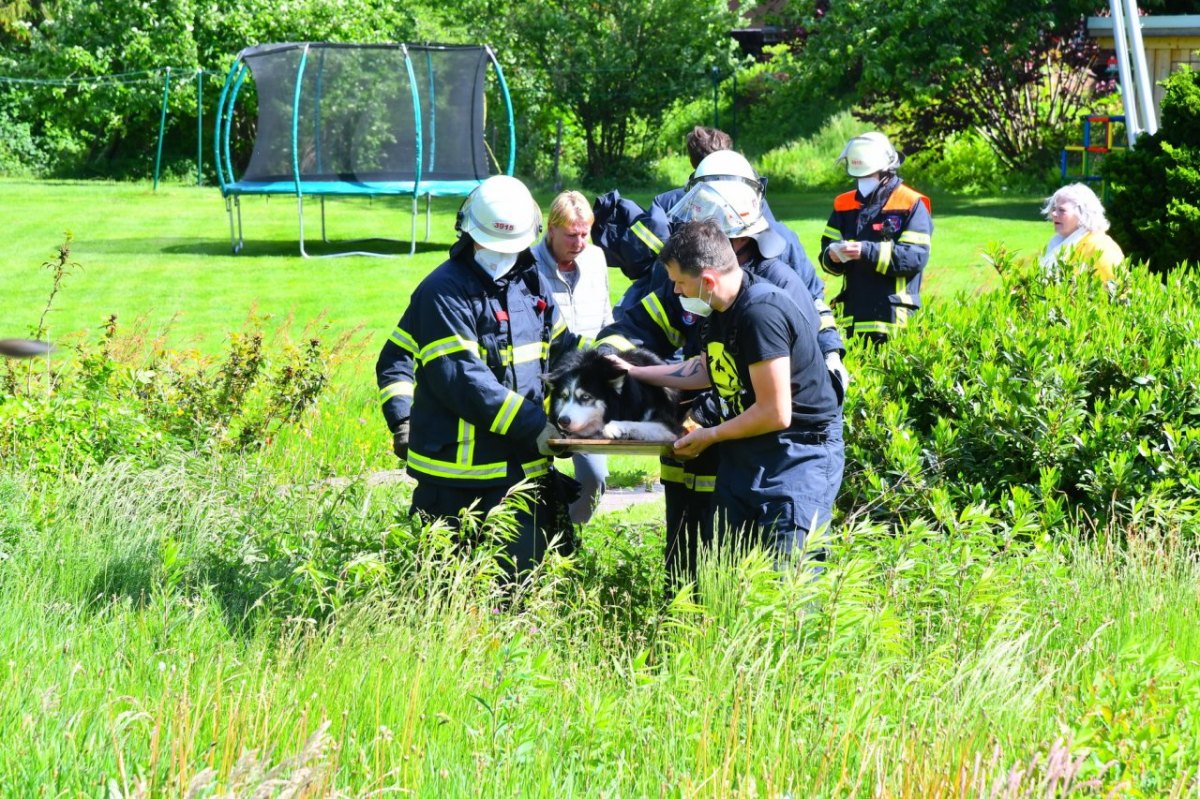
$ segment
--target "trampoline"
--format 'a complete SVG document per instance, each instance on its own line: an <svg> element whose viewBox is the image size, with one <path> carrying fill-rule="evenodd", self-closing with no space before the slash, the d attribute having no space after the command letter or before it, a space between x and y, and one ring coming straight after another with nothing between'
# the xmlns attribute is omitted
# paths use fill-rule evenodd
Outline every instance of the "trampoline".
<svg viewBox="0 0 1200 799"><path fill-rule="evenodd" d="M305 257L304 197L320 198L322 239L326 241L325 198L412 196L411 253L415 253L420 196L426 197L426 241L430 235L430 203L433 196L465 196L491 174L489 160L500 171L498 160L485 143L486 100L485 87L489 65L494 70L510 133L505 173L512 175L515 159L515 135L511 101L502 71L490 47L477 45L345 44L304 42L260 45L242 50L233 62L219 98L214 133L216 172L229 219L232 252L243 250L241 196L293 195L297 200L300 254ZM249 81L256 98L253 147L244 173L236 176L230 154L237 100ZM365 255L386 256L391 254L357 249L321 256ZM380 236L346 243L393 240Z"/></svg>

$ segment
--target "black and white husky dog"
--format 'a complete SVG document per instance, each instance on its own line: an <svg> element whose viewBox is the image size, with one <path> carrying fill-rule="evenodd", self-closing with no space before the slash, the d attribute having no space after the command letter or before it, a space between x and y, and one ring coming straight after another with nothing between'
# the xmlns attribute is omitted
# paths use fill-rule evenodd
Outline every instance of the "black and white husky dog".
<svg viewBox="0 0 1200 799"><path fill-rule="evenodd" d="M596 438L667 442L676 440L682 433L682 415L677 391L644 383L629 377L605 357L606 350L588 350L570 352L558 360L550 373L544 376L550 401L550 422L567 438ZM662 360L647 350L635 349L617 353L621 358L633 365L662 364Z"/></svg>

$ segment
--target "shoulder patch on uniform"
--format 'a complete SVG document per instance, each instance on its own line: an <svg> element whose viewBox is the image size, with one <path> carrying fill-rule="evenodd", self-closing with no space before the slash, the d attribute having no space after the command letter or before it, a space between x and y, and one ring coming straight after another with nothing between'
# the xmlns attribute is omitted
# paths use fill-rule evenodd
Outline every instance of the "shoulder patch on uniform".
<svg viewBox="0 0 1200 799"><path fill-rule="evenodd" d="M902 183L892 193L884 207L884 211L893 210L907 210L913 208L917 202L924 202L928 213L932 214L931 202L928 197L910 188Z"/></svg>
<svg viewBox="0 0 1200 799"><path fill-rule="evenodd" d="M834 206L834 211L844 211L857 210L863 206L856 198L856 191L849 191L835 197Z"/></svg>

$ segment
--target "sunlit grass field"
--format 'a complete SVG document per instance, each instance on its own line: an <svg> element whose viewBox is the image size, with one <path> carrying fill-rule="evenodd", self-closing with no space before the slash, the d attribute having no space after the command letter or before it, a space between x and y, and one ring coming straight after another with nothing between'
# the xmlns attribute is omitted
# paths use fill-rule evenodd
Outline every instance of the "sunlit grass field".
<svg viewBox="0 0 1200 799"><path fill-rule="evenodd" d="M249 198L243 206L246 252L230 255L228 223L216 189L179 186L0 181L5 230L0 240L0 337L27 335L46 306L53 273L41 267L70 230L73 261L47 323L65 361L77 340L95 341L111 313L125 336L114 341L135 361L160 345L222 358L230 332L257 325L275 347L311 334L333 344L330 385L299 424L284 426L259 449L203 447L146 464L120 457L60 474L9 460L0 469L0 796L855 797L1196 796L1200 790L1200 577L1190 504L1163 520L1147 509L1126 527L1074 521L1041 530L1035 513L932 496L908 521L877 522L866 508L839 517L825 561L780 574L763 555L706 562L695 589L668 596L662 583L662 500L592 520L575 559L552 558L514 595L499 596L487 546L463 556L443 529L420 529L407 519L408 486L370 478L396 466L377 406L372 370L376 354L420 278L445 258L458 201L435 201L431 241L398 258L300 259L294 200ZM999 283L980 253L990 241L1033 255L1049 235L1035 196L962 201L934 194L935 236L927 302L967 304ZM326 215L334 238L409 233L409 202L331 202ZM770 200L814 253L831 197L783 194ZM626 457L609 465L625 484L654 480L653 459ZM18 419L29 393L0 403L0 412ZM319 237L320 208L305 209L309 235ZM627 283L613 270L614 299Z"/></svg>
<svg viewBox="0 0 1200 799"><path fill-rule="evenodd" d="M434 200L430 242L419 241L417 255L408 258L408 244L378 245L404 256L387 259L357 257L305 260L298 256L297 209L295 199L251 197L243 201L242 214L247 245L240 255L231 255L228 220L217 188L161 184L155 193L148 184L36 182L0 180L0 206L5 224L0 243L0 309L14 335L35 321L47 294L49 276L36 270L69 230L74 236L73 255L85 268L71 277L51 320L52 334L59 339L99 326L106 315L115 313L123 325L142 319L149 332L167 332L171 344L217 350L225 333L240 326L249 313L299 328L319 320L333 331L358 331L380 344L399 316L417 282L443 259L454 237L453 222L458 199ZM935 228L933 252L926 278L930 303L955 301L956 293L984 290L995 283L980 257L982 249L993 240L1030 254L1043 246L1051 230L1037 215L1038 197L959 199L933 195ZM331 239L383 236L408 240L411 201L394 199L329 200L325 213ZM815 255L833 198L824 194L785 194L768 197L778 218L793 228L810 255ZM305 221L310 253L330 252L320 241L320 208L317 200L306 201ZM611 290L617 299L629 284L618 270L610 270ZM628 195L644 203L651 193L634 191ZM537 198L547 207L553 193L542 191ZM417 238L424 238L423 211Z"/></svg>
<svg viewBox="0 0 1200 799"><path fill-rule="evenodd" d="M46 322L52 339L62 343L97 334L109 315L116 315L118 327L147 341L213 355L224 349L228 334L254 320L270 337L300 339L309 333L330 341L347 338L337 357L332 386L323 399L310 437L294 443L305 450L304 463L320 476L395 468L377 405L373 368L378 351L422 277L443 261L454 238L453 224L460 199L433 200L430 241L425 241L424 202L418 221L417 254L408 256L412 201L393 198L328 201L326 205L327 231L332 240L379 236L405 240L398 243L371 242L342 249L372 248L397 254L396 258L349 257L304 259L299 256L296 200L282 197L247 197L241 207L246 246L239 255L231 254L229 220L217 188L162 184L154 192L149 183L63 182L0 180L0 205L6 225L0 244L0 336L21 336L38 321L50 290L51 274L40 267L70 232L73 260L82 267L68 276ZM928 303L956 302L995 285L995 274L979 256L991 241L1031 254L1044 244L1050 226L1037 216L1038 197L962 200L934 194L935 235L932 260L926 276ZM796 232L811 256L815 256L833 199L825 193L770 196L775 215ZM618 486L653 481L658 466L648 459L617 456L610 467ZM337 250L320 242L320 203L309 199L305 207L306 242L313 255ZM619 270L609 270L614 303L629 285ZM652 191L628 192L635 201L648 202ZM554 193L542 190L536 196L546 208ZM829 278L827 297L837 293L837 278Z"/></svg>

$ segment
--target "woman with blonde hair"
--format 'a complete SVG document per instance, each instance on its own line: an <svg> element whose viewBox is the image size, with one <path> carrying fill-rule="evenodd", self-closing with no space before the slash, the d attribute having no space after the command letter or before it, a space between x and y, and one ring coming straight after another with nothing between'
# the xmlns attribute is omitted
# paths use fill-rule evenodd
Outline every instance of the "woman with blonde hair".
<svg viewBox="0 0 1200 799"><path fill-rule="evenodd" d="M1102 203L1086 184L1074 183L1061 188L1048 198L1042 209L1043 215L1053 223L1055 232L1040 259L1041 268L1048 270L1063 262L1090 265L1097 277L1104 281L1113 281L1115 267L1125 259L1120 247L1107 233L1109 226Z"/></svg>

